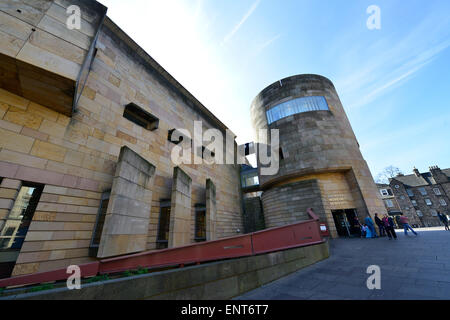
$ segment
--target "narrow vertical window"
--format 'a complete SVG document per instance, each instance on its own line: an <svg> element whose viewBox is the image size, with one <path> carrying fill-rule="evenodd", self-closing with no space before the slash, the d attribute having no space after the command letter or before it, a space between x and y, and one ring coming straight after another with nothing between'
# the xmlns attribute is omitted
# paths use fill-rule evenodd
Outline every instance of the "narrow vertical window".
<svg viewBox="0 0 450 320"><path fill-rule="evenodd" d="M168 244L170 228L170 221L171 205L170 201L162 201L161 200L159 221L157 239L157 248L160 249L168 248Z"/></svg>
<svg viewBox="0 0 450 320"><path fill-rule="evenodd" d="M206 206L204 205L196 205L195 210L195 240L199 242L204 241L206 241Z"/></svg>
<svg viewBox="0 0 450 320"><path fill-rule="evenodd" d="M280 160L284 160L284 154L282 149L280 146L279 151L279 158Z"/></svg>
<svg viewBox="0 0 450 320"><path fill-rule="evenodd" d="M93 234L89 251L89 255L93 257L97 256L102 234L106 216L108 206L110 197L110 191L109 191L102 194L100 207L98 212Z"/></svg>

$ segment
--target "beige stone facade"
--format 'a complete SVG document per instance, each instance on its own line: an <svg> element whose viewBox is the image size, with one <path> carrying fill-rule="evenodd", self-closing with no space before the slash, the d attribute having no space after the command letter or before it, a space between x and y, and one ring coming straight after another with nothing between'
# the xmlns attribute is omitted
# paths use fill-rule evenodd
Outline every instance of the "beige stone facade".
<svg viewBox="0 0 450 320"><path fill-rule="evenodd" d="M0 259L15 262L13 275L19 275L47 271L97 260L89 255L89 248L104 193L112 190L121 149L125 146L154 166L155 171L148 189L151 195L148 217L148 230L139 235L145 245L111 252L104 255L155 249L161 208L159 202L171 199L175 165L169 160L174 143L168 141L168 132L175 128L185 128L193 132L194 121L202 121L204 129L215 128L224 131L226 127L111 21L106 17L104 22L97 26L98 17L91 6L92 15L82 21L82 29L69 31L62 22L68 2L63 0L43 1L39 10L32 8L23 0L23 15L17 13L17 1L7 1L10 10L0 10L2 22L0 26L0 65L2 69L0 83L0 223L7 221L10 210L23 183L35 183L43 186L43 191L21 249L16 258L6 257L4 253ZM191 179L190 203L186 202L181 229L185 235L173 245L194 243L194 205L207 203L206 183L209 178L214 184L217 196L209 205L214 218L214 228L209 226L210 238L221 238L236 235L237 230L243 230L239 190L239 167L234 165L181 165L180 169ZM45 104L49 96L44 92L26 95L25 82L11 83L5 76L21 78L23 74L20 70L14 74L6 71L18 66L24 66L24 70L32 69L34 78L42 77L48 80L44 86L55 94L51 103ZM158 129L150 131L124 118L124 109L128 103L134 103L160 120ZM75 88L83 85L76 80L83 72L83 64L87 62L92 66L78 101ZM93 52L92 61L88 61L89 49ZM31 11L40 16L33 19ZM68 84L68 88L61 88L61 84ZM85 1L79 1L82 8Z"/></svg>
<svg viewBox="0 0 450 320"><path fill-rule="evenodd" d="M322 221L327 223L333 237L338 236L338 225L342 232L352 231L353 218L350 210L355 212L361 223L369 213L373 218L375 213L385 214L386 211L367 164L360 151L358 143L333 84L326 78L316 75L298 75L276 82L265 89L255 98L251 107L252 124L255 130L264 129L272 129L279 130L280 150L279 172L275 175L259 175L261 188L264 192L262 196L264 213L267 227L275 227L307 218L306 208L312 207L319 215ZM315 101L319 101L323 105L318 105ZM336 221L336 215L342 220ZM299 111L292 112L297 107ZM288 193L283 195L283 189ZM299 181L305 182L299 185Z"/></svg>

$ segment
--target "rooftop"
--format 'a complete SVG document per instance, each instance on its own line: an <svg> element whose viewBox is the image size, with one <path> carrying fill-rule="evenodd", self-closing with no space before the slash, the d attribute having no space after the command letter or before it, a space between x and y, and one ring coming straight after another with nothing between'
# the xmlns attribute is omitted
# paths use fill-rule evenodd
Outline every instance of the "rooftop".
<svg viewBox="0 0 450 320"><path fill-rule="evenodd" d="M400 175L394 178L390 179L391 180L389 181L396 180L402 183L411 187L417 187L431 185L435 185L437 184L431 172L428 172L424 173L419 173L417 176L415 173L410 175ZM446 176L450 178L450 168L446 169L442 169L441 172L445 174Z"/></svg>

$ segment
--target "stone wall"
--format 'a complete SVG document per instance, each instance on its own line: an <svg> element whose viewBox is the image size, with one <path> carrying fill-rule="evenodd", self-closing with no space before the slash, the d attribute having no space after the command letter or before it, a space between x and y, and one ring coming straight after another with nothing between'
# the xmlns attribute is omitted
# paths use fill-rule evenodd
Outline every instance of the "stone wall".
<svg viewBox="0 0 450 320"><path fill-rule="evenodd" d="M146 249L155 249L161 200L171 199L174 166L170 160L171 151L175 145L168 141L168 131L177 128L185 128L193 132L194 121L202 120L204 129L225 127L213 116L195 106L193 98L181 93L183 87L171 84L167 79L172 79L162 68L149 65L150 57L133 43L113 22L107 19L101 30L97 44L97 52L83 92L76 109L71 117L19 96L5 89L0 89L0 178L41 183L45 188L19 257L13 275L19 275L52 270L93 261L88 252L102 193L111 190L121 147L125 146L156 167L152 192ZM192 178L192 204L206 204L206 179L213 180L217 190L216 237L221 238L235 235L238 229L243 230L239 189L239 167L234 165L182 165L181 169ZM159 128L154 131L146 130L123 117L125 105L134 102L148 112L159 118ZM194 209L192 205L189 232L190 242L194 242ZM0 200L4 207L0 209L1 216L6 217L8 202ZM8 200L12 193L5 190L0 196Z"/></svg>
<svg viewBox="0 0 450 320"><path fill-rule="evenodd" d="M268 228L272 228L295 223L301 221L309 220L310 218L306 210L313 207L315 213L324 221L325 215L325 209L319 185L316 180L306 180L287 184L277 187L272 188L264 192L262 196L263 209L264 213L265 223Z"/></svg>
<svg viewBox="0 0 450 320"><path fill-rule="evenodd" d="M244 230L245 233L250 233L262 230L264 230L266 227L263 209L261 199L260 197L254 197L250 198L243 198L244 204L244 212L243 216Z"/></svg>
<svg viewBox="0 0 450 320"><path fill-rule="evenodd" d="M0 10L0 19L2 23L0 27L0 70L2 74L0 81L0 87L38 103L42 104L66 115L71 114L77 87L86 60L90 59L89 51L92 51L96 35L106 11L105 7L95 1L75 0L36 0L32 1L22 0L3 0ZM81 10L80 29L69 29L66 25L69 15L65 12L70 5L77 5Z"/></svg>

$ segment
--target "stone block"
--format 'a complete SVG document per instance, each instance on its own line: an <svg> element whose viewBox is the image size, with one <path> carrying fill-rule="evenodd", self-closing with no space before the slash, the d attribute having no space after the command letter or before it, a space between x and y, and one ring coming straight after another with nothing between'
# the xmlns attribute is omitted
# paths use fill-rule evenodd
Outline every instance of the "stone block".
<svg viewBox="0 0 450 320"><path fill-rule="evenodd" d="M29 153L33 145L34 139L29 137L24 136L13 132L2 129L0 129L0 147L5 148L9 150L25 153Z"/></svg>
<svg viewBox="0 0 450 320"><path fill-rule="evenodd" d="M38 168L42 169L46 168L47 160L31 156L25 154L7 150L8 149L4 149L0 151L0 161L4 161L30 167Z"/></svg>
<svg viewBox="0 0 450 320"><path fill-rule="evenodd" d="M42 141L38 140L37 139L31 151L31 155L32 155L46 159L62 162L64 161L64 158L67 151L67 149L60 146L59 146Z"/></svg>
<svg viewBox="0 0 450 320"><path fill-rule="evenodd" d="M50 109L36 103L32 102L31 102L28 107L27 112L32 113L30 114L38 115L48 120L55 122L57 121L59 114L56 112Z"/></svg>
<svg viewBox="0 0 450 320"><path fill-rule="evenodd" d="M26 99L9 92L5 90L0 88L0 102L2 102L20 109L25 110L26 110L28 106L30 103L30 101Z"/></svg>
<svg viewBox="0 0 450 320"><path fill-rule="evenodd" d="M139 156L127 147L123 147L120 153L110 198L107 210L107 215L103 231L99 250L98 257L106 257L142 251L146 249L151 206L149 202L142 202L136 199L136 196L132 192L134 191L140 199L145 193L151 200L151 188L153 184L155 167Z"/></svg>
<svg viewBox="0 0 450 320"><path fill-rule="evenodd" d="M20 180L7 179L3 179L3 180L0 186L2 188L6 188L10 189L19 190L22 184Z"/></svg>
<svg viewBox="0 0 450 320"><path fill-rule="evenodd" d="M43 118L41 116L30 113L23 110L19 108L11 107L8 111L4 117L4 120L7 121L14 123L18 125L26 127L37 130L40 126L42 122Z"/></svg>
<svg viewBox="0 0 450 320"><path fill-rule="evenodd" d="M44 119L39 129L39 131L47 134L50 136L63 138L65 134L66 127L59 124L55 122Z"/></svg>
<svg viewBox="0 0 450 320"><path fill-rule="evenodd" d="M0 197L0 209L4 209L8 210L11 209L14 203L14 200L8 199L1 199Z"/></svg>

